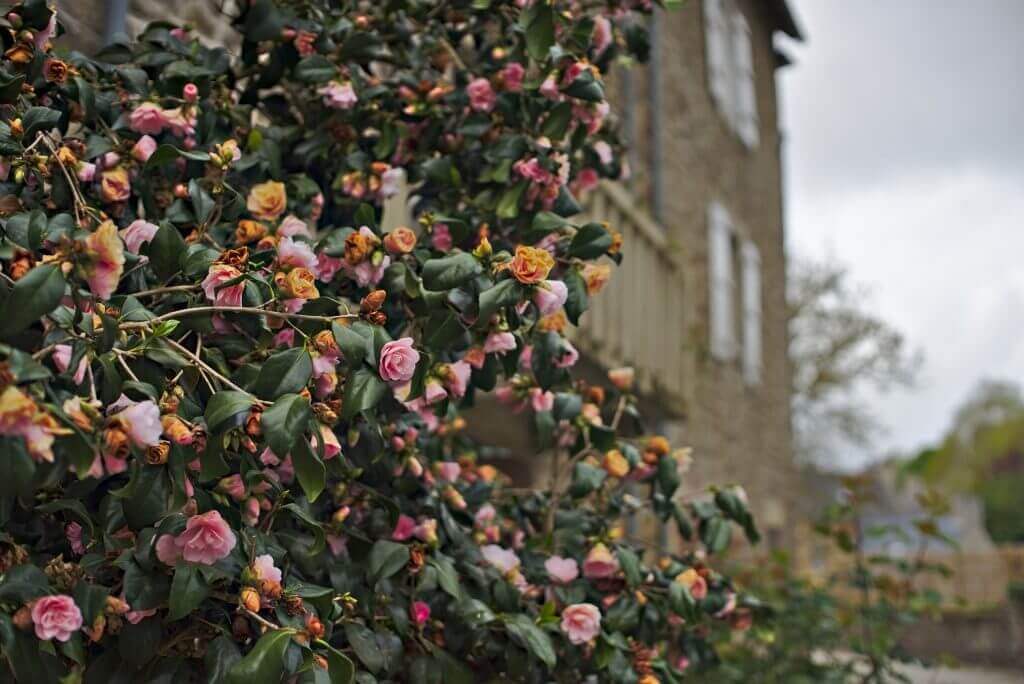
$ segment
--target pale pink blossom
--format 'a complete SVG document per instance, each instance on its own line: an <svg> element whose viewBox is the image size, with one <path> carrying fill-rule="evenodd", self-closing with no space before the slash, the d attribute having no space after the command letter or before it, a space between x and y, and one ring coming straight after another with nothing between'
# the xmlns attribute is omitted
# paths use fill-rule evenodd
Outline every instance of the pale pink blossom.
<svg viewBox="0 0 1024 684"><path fill-rule="evenodd" d="M236 307L241 306L245 285L244 280L228 286L223 285L238 278L243 274L234 267L227 264L213 264L201 285L207 298L217 306Z"/></svg>
<svg viewBox="0 0 1024 684"><path fill-rule="evenodd" d="M284 237L278 244L278 263L284 267L300 267L308 270L316 276L318 273L318 263L316 255L307 243L294 240L290 237Z"/></svg>
<svg viewBox="0 0 1024 684"><path fill-rule="evenodd" d="M571 558L565 558L558 556L552 556L546 560L544 565L547 572L552 581L559 584L566 584L571 582L579 576L579 568L576 560Z"/></svg>
<svg viewBox="0 0 1024 684"><path fill-rule="evenodd" d="M589 642L594 639L600 634L601 616L599 608L591 603L581 603L568 606L562 611L561 629L567 636L570 642L576 645L581 645Z"/></svg>
<svg viewBox="0 0 1024 684"><path fill-rule="evenodd" d="M342 269L346 262L340 258L332 257L321 251L317 257L317 270L319 274L319 279L325 282L329 282L333 280L338 271Z"/></svg>
<svg viewBox="0 0 1024 684"><path fill-rule="evenodd" d="M492 544L483 546L479 549L485 560L504 574L508 574L519 569L520 564L520 560L515 551Z"/></svg>
<svg viewBox="0 0 1024 684"><path fill-rule="evenodd" d="M282 579L282 575L281 570L275 567L273 557L268 554L264 554L255 557L253 562L252 567L256 575L259 580L267 580L280 583Z"/></svg>
<svg viewBox="0 0 1024 684"><path fill-rule="evenodd" d="M301 236L312 239L313 235L306 223L293 214L288 214L281 222L276 231L277 235L290 238L296 236Z"/></svg>
<svg viewBox="0 0 1024 684"><path fill-rule="evenodd" d="M395 196L400 192L405 174L403 168L390 168L381 175L381 185L379 191L382 198L389 198Z"/></svg>
<svg viewBox="0 0 1024 684"><path fill-rule="evenodd" d="M211 565L228 556L235 546L237 541L234 533L218 511L212 510L206 513L193 516L187 521L185 530L174 539L174 544L180 551L182 558L189 562Z"/></svg>
<svg viewBox="0 0 1024 684"><path fill-rule="evenodd" d="M609 19L604 16L598 16L594 21L594 26L592 38L595 55L599 56L611 45L613 38L612 25Z"/></svg>
<svg viewBox="0 0 1024 684"><path fill-rule="evenodd" d="M538 91L545 97L552 100L558 100L560 95L557 80L555 74L549 74L542 83Z"/></svg>
<svg viewBox="0 0 1024 684"><path fill-rule="evenodd" d="M324 460L329 460L334 458L341 454L342 449L338 438L332 429L328 426L320 423L320 436L324 445Z"/></svg>
<svg viewBox="0 0 1024 684"><path fill-rule="evenodd" d="M510 332L494 332L487 337L484 343L484 353L498 353L502 354L507 351L511 351L516 349L516 341L514 335Z"/></svg>
<svg viewBox="0 0 1024 684"><path fill-rule="evenodd" d="M483 112L489 112L493 109L496 102L496 95L488 79L480 77L473 80L467 85L466 90L468 96L470 100L470 106L474 111Z"/></svg>
<svg viewBox="0 0 1024 684"><path fill-rule="evenodd" d="M413 376L420 357L419 353L413 346L413 338L407 337L384 344L380 351L379 370L381 378L390 383L403 383L409 381Z"/></svg>
<svg viewBox="0 0 1024 684"><path fill-rule="evenodd" d="M340 109L350 109L357 103L358 98L352 86L351 82L347 81L343 83L332 81L320 88L318 92L322 95L324 105L331 108Z"/></svg>
<svg viewBox="0 0 1024 684"><path fill-rule="evenodd" d="M154 446L159 443L163 431L159 407L151 400L139 402L132 402L122 395L118 402L127 401L129 405L114 416L126 427L127 435L135 446L140 447Z"/></svg>
<svg viewBox="0 0 1024 684"><path fill-rule="evenodd" d="M575 365L578 360L579 356L578 350L568 341L564 341L563 344L562 353L554 361L554 365L559 368L569 368Z"/></svg>
<svg viewBox="0 0 1024 684"><path fill-rule="evenodd" d="M452 397L457 399L464 396L470 380L472 371L472 366L463 360L448 365L448 371L445 381L445 386Z"/></svg>
<svg viewBox="0 0 1024 684"><path fill-rule="evenodd" d="M601 140L594 143L593 148L602 164L606 165L611 164L614 158L613 151L610 145L605 140Z"/></svg>
<svg viewBox="0 0 1024 684"><path fill-rule="evenodd" d="M149 135L144 135L136 142L132 149L132 156L139 162L146 162L155 151L158 145L155 139Z"/></svg>
<svg viewBox="0 0 1024 684"><path fill-rule="evenodd" d="M143 244L151 242L159 229L157 225L148 222L142 219L137 219L120 232L121 237L129 252L134 254L138 254Z"/></svg>
<svg viewBox="0 0 1024 684"><path fill-rule="evenodd" d="M129 125L131 129L139 133L147 135L157 135L161 133L168 124L164 111L156 104L149 102L144 102L134 109L129 118Z"/></svg>
<svg viewBox="0 0 1024 684"><path fill-rule="evenodd" d="M435 404L447 398L447 393L439 380L431 378L425 383L423 398L425 402L429 405Z"/></svg>
<svg viewBox="0 0 1024 684"><path fill-rule="evenodd" d="M295 334L295 330L292 328L284 328L274 335L273 340L274 346L281 347L290 347L294 344Z"/></svg>
<svg viewBox="0 0 1024 684"><path fill-rule="evenodd" d="M385 255L375 265L375 258L367 259L354 266L343 260L342 265L345 270L356 282L361 287L368 287L376 285L383 277L384 273L391 262L390 257Z"/></svg>
<svg viewBox="0 0 1024 684"><path fill-rule="evenodd" d="M76 175L79 181L87 183L94 181L96 170L96 165L93 163L83 161L78 164Z"/></svg>
<svg viewBox="0 0 1024 684"><path fill-rule="evenodd" d="M442 480L453 483L457 481L461 473L461 467L459 463L454 461L444 461L442 462L438 462L436 467L438 475Z"/></svg>
<svg viewBox="0 0 1024 684"><path fill-rule="evenodd" d="M544 391L539 388L535 387L530 389L529 393L531 406L535 412L552 411L554 400L554 394L549 391Z"/></svg>
<svg viewBox="0 0 1024 684"><path fill-rule="evenodd" d="M35 601L31 610L31 614L35 633L38 639L46 641L53 639L66 643L83 625L83 615L71 596L62 595L45 596Z"/></svg>
<svg viewBox="0 0 1024 684"><path fill-rule="evenodd" d="M162 114L167 125L175 136L185 138L191 138L195 133L196 117L194 111L186 114L181 107L178 108L163 110ZM186 140L186 147L188 147L188 140ZM194 139L191 144L194 146Z"/></svg>
<svg viewBox="0 0 1024 684"><path fill-rule="evenodd" d="M438 541L437 532L437 521L434 519L426 519L417 524L413 531L413 536L425 543L434 544Z"/></svg>
<svg viewBox="0 0 1024 684"><path fill-rule="evenodd" d="M37 50L45 51L47 42L51 40L56 34L57 28L57 10L53 10L50 15L50 18L45 28L35 34L33 42Z"/></svg>
<svg viewBox="0 0 1024 684"><path fill-rule="evenodd" d="M492 504L487 503L480 507L474 517L475 524L479 527L485 527L493 521L497 515L497 511Z"/></svg>
<svg viewBox="0 0 1024 684"><path fill-rule="evenodd" d="M539 311L542 316L547 316L556 312L563 307L567 299L568 293L566 284L562 281L558 280L546 280L539 284L535 289L533 299Z"/></svg>
<svg viewBox="0 0 1024 684"><path fill-rule="evenodd" d="M58 344L54 348L52 357L55 365L60 372L66 372L69 367L73 353L73 349L70 345ZM77 385L83 382L87 369L88 363L84 354L77 367L73 376L73 380Z"/></svg>
<svg viewBox="0 0 1024 684"><path fill-rule="evenodd" d="M235 473L220 480L218 484L218 489L236 501L241 502L246 498L246 486L239 473Z"/></svg>

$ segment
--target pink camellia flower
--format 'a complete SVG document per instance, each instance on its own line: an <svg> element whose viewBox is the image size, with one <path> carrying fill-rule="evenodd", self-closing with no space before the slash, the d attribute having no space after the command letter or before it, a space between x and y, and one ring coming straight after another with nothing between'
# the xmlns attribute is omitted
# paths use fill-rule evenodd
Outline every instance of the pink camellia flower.
<svg viewBox="0 0 1024 684"><path fill-rule="evenodd" d="M619 569L619 563L617 559L603 543L598 543L591 549L583 563L583 573L586 578L591 579L603 579L611 577L617 573Z"/></svg>
<svg viewBox="0 0 1024 684"><path fill-rule="evenodd" d="M534 291L533 300L537 306L541 316L547 316L556 312L562 308L566 302L568 293L566 284L562 281L558 280L546 280L539 284Z"/></svg>
<svg viewBox="0 0 1024 684"><path fill-rule="evenodd" d="M567 635L570 642L576 645L584 644L594 639L600 634L601 616L599 608L591 603L581 603L568 606L562 612L561 630Z"/></svg>
<svg viewBox="0 0 1024 684"><path fill-rule="evenodd" d="M188 82L183 88L183 99L193 104L198 98L198 88L195 83Z"/></svg>
<svg viewBox="0 0 1024 684"><path fill-rule="evenodd" d="M426 382L424 390L423 398L428 405L435 404L443 400L447 397L447 393L441 383L438 379L431 378Z"/></svg>
<svg viewBox="0 0 1024 684"><path fill-rule="evenodd" d="M546 77L539 88L539 92L545 97L552 100L558 100L560 95L556 75L553 73Z"/></svg>
<svg viewBox="0 0 1024 684"><path fill-rule="evenodd" d="M516 341L514 335L510 332L493 332L485 340L483 349L485 353L498 353L502 354L507 351L511 351L516 349Z"/></svg>
<svg viewBox="0 0 1024 684"><path fill-rule="evenodd" d="M206 513L189 517L184 531L175 538L175 543L185 561L211 565L228 556L236 544L236 536L227 523L215 509Z"/></svg>
<svg viewBox="0 0 1024 684"><path fill-rule="evenodd" d="M125 426L128 437L136 447L144 447L153 446L159 443L163 430L161 422L160 410L156 403L151 400L139 402L133 402L123 395L111 407L127 406L113 416L113 419L118 421Z"/></svg>
<svg viewBox="0 0 1024 684"><path fill-rule="evenodd" d="M237 307L241 306L245 283L239 282L229 286L223 286L223 284L236 279L243 275L236 268L227 264L213 264L210 268L208 274L201 284L207 298L217 306Z"/></svg>
<svg viewBox="0 0 1024 684"><path fill-rule="evenodd" d="M410 336L386 343L380 350L379 371L381 378L390 383L403 383L412 379L420 357L419 353L413 346L413 340Z"/></svg>
<svg viewBox="0 0 1024 684"><path fill-rule="evenodd" d="M52 596L45 596L37 600L32 606L31 615L34 626L35 633L38 639L46 641L56 639L61 642L66 642L83 626L83 615L71 596L61 594Z"/></svg>
<svg viewBox="0 0 1024 684"><path fill-rule="evenodd" d="M45 51L47 42L51 40L56 35L57 27L57 10L52 10L49 21L44 29L36 33L33 41L36 48L41 51Z"/></svg>
<svg viewBox="0 0 1024 684"><path fill-rule="evenodd" d="M340 443L334 431L328 426L320 423L320 435L324 445L324 459L329 460L338 456L342 451Z"/></svg>
<svg viewBox="0 0 1024 684"><path fill-rule="evenodd" d="M437 520L433 519L427 519L417 524L413 531L413 536L425 543L430 544L436 544L438 540L437 531Z"/></svg>
<svg viewBox="0 0 1024 684"><path fill-rule="evenodd" d="M606 141L601 140L593 144L593 149L598 156L602 164L607 165L612 163L614 156L611 146Z"/></svg>
<svg viewBox="0 0 1024 684"><path fill-rule="evenodd" d="M433 228L431 235L431 242L433 247L439 251L443 252L447 252L451 250L453 246L453 240L448 226L443 224L436 224Z"/></svg>
<svg viewBox="0 0 1024 684"><path fill-rule="evenodd" d="M579 357L579 351L569 342L564 340L563 345L562 354L554 360L554 365L559 368L569 368L575 365Z"/></svg>
<svg viewBox="0 0 1024 684"><path fill-rule="evenodd" d="M146 618L154 615L157 613L157 609L134 610L129 605L129 610L125 612L124 617L131 624L137 624ZM124 600L124 596L122 592L121 599Z"/></svg>
<svg viewBox="0 0 1024 684"><path fill-rule="evenodd" d="M180 107L178 108L163 110L162 114L167 125L170 129L173 135L183 138L190 138L195 134L196 117L194 112L187 113ZM186 147L188 142L186 139Z"/></svg>
<svg viewBox="0 0 1024 684"><path fill-rule="evenodd" d="M331 257L321 251L317 257L317 270L319 274L319 279L325 282L331 282L334 278L338 271L342 269L346 262L342 258Z"/></svg>
<svg viewBox="0 0 1024 684"><path fill-rule="evenodd" d="M598 16L594 21L594 26L592 38L595 53L598 57L609 47L613 39L612 26L610 20L604 16Z"/></svg>
<svg viewBox="0 0 1024 684"><path fill-rule="evenodd" d="M158 145L155 139L149 135L144 135L136 142L132 149L132 156L140 162L146 162L155 151Z"/></svg>
<svg viewBox="0 0 1024 684"><path fill-rule="evenodd" d="M502 78L505 89L511 92L520 92L522 89L522 84L525 73L525 69L523 65L517 62L511 62L506 65L502 71Z"/></svg>
<svg viewBox="0 0 1024 684"><path fill-rule="evenodd" d="M290 237L284 237L278 244L278 262L282 267L305 268L316 276L318 272L318 263L316 255L307 243L294 240Z"/></svg>
<svg viewBox="0 0 1024 684"><path fill-rule="evenodd" d="M472 366L467 362L463 360L448 365L445 381L445 385L449 393L456 399L464 396L470 380L472 371Z"/></svg>
<svg viewBox="0 0 1024 684"><path fill-rule="evenodd" d="M307 224L293 214L288 214L281 222L277 229L276 234L282 237L288 237L301 236L312 239L313 236Z"/></svg>
<svg viewBox="0 0 1024 684"><path fill-rule="evenodd" d="M282 579L282 575L281 570L275 567L273 558L268 553L255 557L252 567L256 575L259 580L267 580L280 583Z"/></svg>
<svg viewBox="0 0 1024 684"><path fill-rule="evenodd" d="M358 98L350 81L342 82L332 81L319 89L318 93L322 95L324 105L331 108L340 109L350 109L358 102Z"/></svg>
<svg viewBox="0 0 1024 684"><path fill-rule="evenodd" d="M355 266L351 266L347 261L343 261L343 266L360 287L368 287L376 285L383 277L384 273L391 262L390 257L385 255L376 264L374 258L365 260Z"/></svg>
<svg viewBox="0 0 1024 684"><path fill-rule="evenodd" d="M83 555L86 550L83 541L83 527L77 522L72 521L66 525L65 530L66 538L73 552L79 555Z"/></svg>
<svg viewBox="0 0 1024 684"><path fill-rule="evenodd" d="M383 198L389 198L395 196L400 192L405 175L403 168L390 168L381 175L381 183L379 193Z"/></svg>
<svg viewBox="0 0 1024 684"><path fill-rule="evenodd" d="M577 561L571 558L565 558L558 556L552 556L546 560L544 565L547 572L552 581L559 584L566 584L575 580L579 575L579 569Z"/></svg>
<svg viewBox="0 0 1024 684"><path fill-rule="evenodd" d="M257 525L260 513L260 501L254 497L250 497L245 500L241 513L241 516L244 524L251 526Z"/></svg>
<svg viewBox="0 0 1024 684"><path fill-rule="evenodd" d="M495 519L497 512L493 505L488 503L480 507L474 517L474 521L477 527L485 527L491 523Z"/></svg>
<svg viewBox="0 0 1024 684"><path fill-rule="evenodd" d="M220 480L217 489L224 493L236 501L241 502L246 498L246 486L239 473L235 473Z"/></svg>
<svg viewBox="0 0 1024 684"><path fill-rule="evenodd" d="M415 520L409 516L401 514L391 535L391 539L395 541L405 541L412 537L416 524Z"/></svg>
<svg viewBox="0 0 1024 684"><path fill-rule="evenodd" d="M86 278L90 289L99 299L107 299L115 292L119 280L123 272L124 258L124 248L113 222L108 220L103 223L85 239L85 250L89 262L86 268Z"/></svg>
<svg viewBox="0 0 1024 684"><path fill-rule="evenodd" d="M86 162L79 162L76 173L78 180L85 183L91 182L95 179L96 166L94 163Z"/></svg>
<svg viewBox="0 0 1024 684"><path fill-rule="evenodd" d="M466 90L468 96L470 100L470 106L474 111L483 112L488 112L492 110L496 102L496 95L488 79L481 77L473 80L467 85Z"/></svg>
<svg viewBox="0 0 1024 684"><path fill-rule="evenodd" d="M554 395L551 391L544 391L537 387L530 389L529 395L531 406L535 412L551 411L553 409Z"/></svg>
<svg viewBox="0 0 1024 684"><path fill-rule="evenodd" d="M428 604L422 601L414 601L410 607L410 616L412 620L417 627L422 627L429 619L431 614L431 610Z"/></svg>
<svg viewBox="0 0 1024 684"><path fill-rule="evenodd" d="M52 357L55 365L60 372L67 372L72 358L73 350L70 345L58 344L54 348ZM73 381L77 384L81 384L84 379L88 364L86 357L83 355L73 376Z"/></svg>
<svg viewBox="0 0 1024 684"><path fill-rule="evenodd" d="M131 129L139 133L147 135L157 135L161 133L168 124L163 110L156 104L149 102L144 102L134 109L129 118L129 124Z"/></svg>
<svg viewBox="0 0 1024 684"><path fill-rule="evenodd" d="M457 481L461 472L461 467L458 462L450 461L443 461L436 464L437 473L442 480L453 483Z"/></svg>
<svg viewBox="0 0 1024 684"><path fill-rule="evenodd" d="M588 167L579 171L576 177L574 187L577 195L581 195L591 191L598 187L599 181L599 176L596 170Z"/></svg>
<svg viewBox="0 0 1024 684"><path fill-rule="evenodd" d="M481 547L480 551L486 561L491 565L499 570L504 574L508 574L519 569L520 564L520 560L515 551L492 544Z"/></svg>
<svg viewBox="0 0 1024 684"><path fill-rule="evenodd" d="M138 254L143 244L150 242L154 237L160 228L154 224L138 218L120 233L121 237L129 251L134 254Z"/></svg>

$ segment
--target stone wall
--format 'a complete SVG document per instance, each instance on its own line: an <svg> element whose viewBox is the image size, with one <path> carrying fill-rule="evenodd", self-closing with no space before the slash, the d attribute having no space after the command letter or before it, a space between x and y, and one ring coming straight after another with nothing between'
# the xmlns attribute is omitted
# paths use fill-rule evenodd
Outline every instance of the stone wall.
<svg viewBox="0 0 1024 684"><path fill-rule="evenodd" d="M659 42L651 61L657 60L661 112L658 139L662 179L661 220L684 265L684 308L689 325L685 349L689 390L682 406L669 406L665 412L669 437L694 446L696 461L692 476L695 490L705 482L742 482L763 522L779 543L787 536L789 512L801 489L792 458L790 419L790 375L787 326L781 166L775 79L776 58L772 44L772 26L763 2L744 0L738 3L751 28L761 143L748 151L715 107L708 87L701 2L684 3L680 9L657 14ZM763 370L760 385L746 385L738 361L720 363L709 355L708 231L706 217L708 201L721 200L744 232L758 247L762 260ZM634 101L632 143L634 149L632 189L639 202L650 203L652 154L651 65L613 74L613 101L621 115L624 100Z"/></svg>

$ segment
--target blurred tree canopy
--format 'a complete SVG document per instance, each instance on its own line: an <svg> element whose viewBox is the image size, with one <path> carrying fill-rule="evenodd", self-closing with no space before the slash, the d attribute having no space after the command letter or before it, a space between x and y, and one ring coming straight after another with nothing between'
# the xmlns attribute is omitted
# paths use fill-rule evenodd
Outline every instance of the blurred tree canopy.
<svg viewBox="0 0 1024 684"><path fill-rule="evenodd" d="M939 446L921 451L906 467L907 471L918 475L931 484L948 491L965 492L977 495L983 501L986 527L995 542L1024 542L1024 408L1024 397L1019 386L1008 382L990 380L981 382L955 414L949 431Z"/></svg>
<svg viewBox="0 0 1024 684"><path fill-rule="evenodd" d="M867 447L876 439L882 428L864 396L864 389L887 390L895 386L912 384L920 364L920 354L908 350L904 337L895 327L872 312L864 288L852 282L845 267L833 261L819 262L795 259L791 263L787 297L790 320L790 356L793 367L793 418L796 454L801 462L827 465L844 446Z"/></svg>

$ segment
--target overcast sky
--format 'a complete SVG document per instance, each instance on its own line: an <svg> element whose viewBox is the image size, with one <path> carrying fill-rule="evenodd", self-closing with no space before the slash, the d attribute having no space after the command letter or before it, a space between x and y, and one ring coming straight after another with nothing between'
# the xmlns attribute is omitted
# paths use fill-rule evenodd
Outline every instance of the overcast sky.
<svg viewBox="0 0 1024 684"><path fill-rule="evenodd" d="M911 345L922 350L925 358L919 387L874 398L875 408L888 427L877 452L914 450L940 438L954 410L981 378L1024 379L1024 57L1024 0L789 0L808 39L803 44L779 43L796 61L780 75L786 166L788 247L794 256L833 257L849 266L853 279L869 287L871 305L905 334ZM869 457L865 454L847 455L846 464Z"/></svg>

